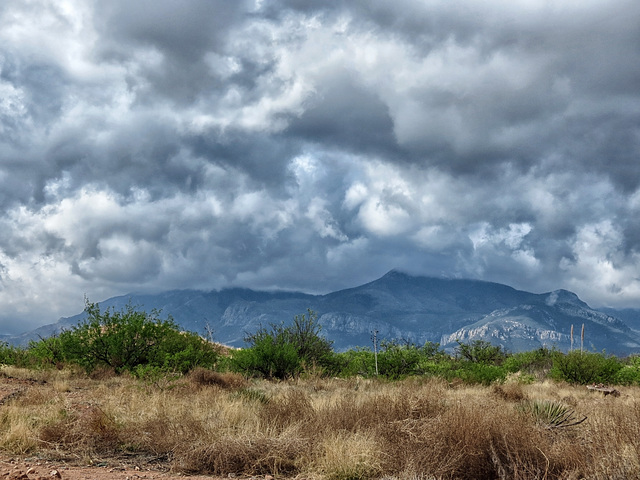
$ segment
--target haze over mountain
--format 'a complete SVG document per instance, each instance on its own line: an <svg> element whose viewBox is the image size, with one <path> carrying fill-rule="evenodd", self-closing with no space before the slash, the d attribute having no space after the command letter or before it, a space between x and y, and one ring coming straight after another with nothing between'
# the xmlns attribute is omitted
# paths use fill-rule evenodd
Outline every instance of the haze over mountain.
<svg viewBox="0 0 640 480"><path fill-rule="evenodd" d="M502 284L472 280L450 279L415 276L393 270L380 278L364 285L323 295L313 295L297 292L265 292L236 288L213 291L179 290L153 295L129 295L112 298L100 303L102 307L120 309L129 302L145 310L162 309L162 316L171 315L183 329L203 333L212 329L214 340L233 346L242 346L244 335L270 323L289 322L295 315L305 313L310 309L318 313L324 336L333 341L336 350L372 346L371 335L375 329L380 339L409 341L421 344L427 341L437 342L451 350L457 341L486 340L512 351L532 350L543 346L568 350L571 345L571 325L575 330L574 348L580 348L580 326L586 326L584 348L623 355L640 351L640 334L611 314L592 309L572 292L561 290L540 294L525 292ZM80 314L8 340L18 343L51 335L78 323L85 314Z"/></svg>

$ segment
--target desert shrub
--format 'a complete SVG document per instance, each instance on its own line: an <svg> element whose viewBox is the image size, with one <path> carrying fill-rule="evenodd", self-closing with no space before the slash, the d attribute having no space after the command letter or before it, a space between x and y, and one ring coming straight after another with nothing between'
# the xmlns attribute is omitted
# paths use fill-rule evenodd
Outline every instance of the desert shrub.
<svg viewBox="0 0 640 480"><path fill-rule="evenodd" d="M590 352L573 351L566 354L556 352L554 355L552 368L550 372L551 377L555 379L584 385L592 383L614 383L618 372L622 369L623 365L616 357Z"/></svg>
<svg viewBox="0 0 640 480"><path fill-rule="evenodd" d="M234 353L232 357L232 368L236 371L244 374L248 376L275 379L285 379L299 375L302 370L302 364L301 359L296 350L294 345L285 342L276 337L269 335L265 335L258 338L253 338L251 348L242 349Z"/></svg>
<svg viewBox="0 0 640 480"><path fill-rule="evenodd" d="M457 362L450 358L444 358L437 360L422 360L419 367L421 374L433 377L439 377L450 381L455 376L454 373L457 367Z"/></svg>
<svg viewBox="0 0 640 480"><path fill-rule="evenodd" d="M627 358L622 367L615 375L614 383L621 385L640 385L640 357L636 356L632 356L634 357Z"/></svg>
<svg viewBox="0 0 640 480"><path fill-rule="evenodd" d="M381 349L378 355L378 374L392 379L397 379L413 375L437 375L441 372L448 370L448 363L451 359L440 347L439 343L427 342L421 347L409 342L402 342L395 340L381 342ZM340 376L347 377L357 375L368 377L376 375L375 353L369 348L358 348L337 354L340 367Z"/></svg>
<svg viewBox="0 0 640 480"><path fill-rule="evenodd" d="M447 376L449 379L454 378L458 378L464 381L465 383L489 385L494 382L501 382L505 380L508 372L504 368L500 366L481 363L477 363L469 361L463 361L455 365L455 369L448 373Z"/></svg>
<svg viewBox="0 0 640 480"><path fill-rule="evenodd" d="M318 323L316 313L310 310L307 315L296 315L291 325L277 324L272 324L268 327L261 327L256 332L245 337L245 341L250 347L232 353L231 368L236 371L251 376L280 379L290 378L299 376L305 369L332 374L339 371L339 359L332 350L332 342L321 336L321 327Z"/></svg>
<svg viewBox="0 0 640 480"><path fill-rule="evenodd" d="M545 400L533 400L528 402L524 402L520 407L521 411L531 416L537 424L545 428L550 429L564 428L578 425L586 420L586 417L578 414L570 407L561 402Z"/></svg>
<svg viewBox="0 0 640 480"><path fill-rule="evenodd" d="M510 354L503 361L502 365L508 372L513 373L520 372L528 374L533 374L544 377L551 368L553 363L553 351L543 347L535 350Z"/></svg>
<svg viewBox="0 0 640 480"><path fill-rule="evenodd" d="M101 311L98 305L87 302L85 309L88 318L78 325L55 336L32 343L29 350L43 364L71 363L79 365L89 372L97 368L112 367L117 374L126 371L134 372L139 366L157 367L169 371L184 373L197 366L213 366L218 356L213 345L194 333L180 331L173 319L160 319L160 312L154 310L151 314L138 310L129 304L121 311L107 310Z"/></svg>
<svg viewBox="0 0 640 480"><path fill-rule="evenodd" d="M418 373L418 368L422 355L419 347L411 343L401 344L396 341L387 341L381 343L382 350L378 357L379 374L389 378L396 379L411 375Z"/></svg>
<svg viewBox="0 0 640 480"><path fill-rule="evenodd" d="M358 347L357 348L338 353L335 354L341 367L339 373L340 377L345 377L360 376L367 377L375 375L375 363L374 352L368 348Z"/></svg>
<svg viewBox="0 0 640 480"><path fill-rule="evenodd" d="M189 378L194 384L202 386L215 385L225 389L237 389L245 386L246 382L244 378L237 373L229 372L219 372L201 367L197 367L189 373Z"/></svg>
<svg viewBox="0 0 640 480"><path fill-rule="evenodd" d="M77 345L77 339L63 331L62 334L56 334L46 338L42 338L38 341L30 341L28 349L29 355L32 360L32 364L43 367L62 366L69 360L70 352L78 350L81 346Z"/></svg>
<svg viewBox="0 0 640 480"><path fill-rule="evenodd" d="M492 365L498 365L502 363L506 357L506 354L501 346L491 344L490 342L483 340L476 340L466 343L456 340L458 344L456 351L457 355L464 360L471 362Z"/></svg>
<svg viewBox="0 0 640 480"><path fill-rule="evenodd" d="M0 342L0 364L17 366L20 367L26 367L31 366L34 362L27 349L20 347L11 345L6 342Z"/></svg>
<svg viewBox="0 0 640 480"><path fill-rule="evenodd" d="M426 342L424 346L420 347L410 342L401 343L397 341L386 341L381 343L382 349L378 359L379 369L379 373L389 378L396 379L408 376L428 373L428 367L429 363L435 364L445 362L449 358L440 347L439 343Z"/></svg>

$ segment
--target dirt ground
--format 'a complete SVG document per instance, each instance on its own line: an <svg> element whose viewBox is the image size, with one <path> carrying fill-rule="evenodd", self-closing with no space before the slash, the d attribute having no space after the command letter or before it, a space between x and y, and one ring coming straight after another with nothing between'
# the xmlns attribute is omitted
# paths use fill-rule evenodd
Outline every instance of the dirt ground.
<svg viewBox="0 0 640 480"><path fill-rule="evenodd" d="M220 477L202 476L189 476L158 471L137 467L109 465L99 466L70 466L63 463L28 458L24 459L0 457L0 479L15 480L53 480L57 479L70 480L137 480L141 479L186 480L212 480Z"/></svg>

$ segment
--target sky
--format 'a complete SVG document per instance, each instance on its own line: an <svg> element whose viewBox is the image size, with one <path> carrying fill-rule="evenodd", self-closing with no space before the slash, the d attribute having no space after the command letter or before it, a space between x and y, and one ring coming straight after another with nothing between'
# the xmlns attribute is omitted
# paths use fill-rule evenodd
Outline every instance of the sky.
<svg viewBox="0 0 640 480"><path fill-rule="evenodd" d="M636 0L324 0L3 0L0 4L0 333L19 333L82 311L85 297L94 302L131 292L240 287L325 293L370 282L393 268L418 275L489 280L537 293L567 288L592 306L640 307L640 3Z"/></svg>

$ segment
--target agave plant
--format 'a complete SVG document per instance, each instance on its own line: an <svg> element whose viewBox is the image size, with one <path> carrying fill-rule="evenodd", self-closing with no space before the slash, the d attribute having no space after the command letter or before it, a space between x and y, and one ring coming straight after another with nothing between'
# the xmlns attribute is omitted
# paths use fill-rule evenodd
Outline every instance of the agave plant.
<svg viewBox="0 0 640 480"><path fill-rule="evenodd" d="M588 417L584 416L580 417L572 408L560 402L544 400L534 400L523 404L522 411L530 415L535 419L536 423L550 429L563 428L577 425L585 421Z"/></svg>

